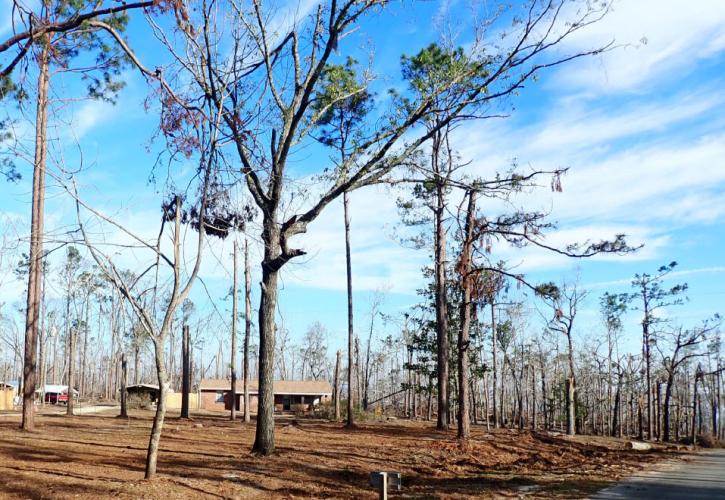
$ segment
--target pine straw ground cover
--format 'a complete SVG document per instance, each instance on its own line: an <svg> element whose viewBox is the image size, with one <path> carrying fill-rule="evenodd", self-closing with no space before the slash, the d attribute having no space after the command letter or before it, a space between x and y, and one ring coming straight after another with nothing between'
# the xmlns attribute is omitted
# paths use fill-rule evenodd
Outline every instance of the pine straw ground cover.
<svg viewBox="0 0 725 500"><path fill-rule="evenodd" d="M186 498L291 498L296 497L377 498L367 483L370 471L385 470L403 473L403 491L392 493L391 498L547 497L582 498L628 473L676 453L660 447L643 453L626 449L626 441L601 438L575 438L502 430L493 433L474 425L473 438L465 448L455 441L455 432L436 432L430 422L366 422L350 432L340 424L306 420L277 422L277 452L273 457L259 458L249 453L254 437L254 424L233 423L223 416L194 416L192 422L167 417L158 467L158 478L150 483L142 479L151 412L133 411L130 420L121 420L110 413L70 418L58 415L39 415L36 433L20 433L17 416L0 418L0 498L148 498L161 499Z"/></svg>

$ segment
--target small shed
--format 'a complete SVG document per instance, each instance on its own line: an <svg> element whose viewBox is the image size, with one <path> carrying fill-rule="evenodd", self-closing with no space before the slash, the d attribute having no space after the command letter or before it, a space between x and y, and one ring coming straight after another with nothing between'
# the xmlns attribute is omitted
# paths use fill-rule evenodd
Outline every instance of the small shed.
<svg viewBox="0 0 725 500"><path fill-rule="evenodd" d="M13 385L4 382L0 382L0 410L13 410L14 408L13 402L15 394L16 389Z"/></svg>
<svg viewBox="0 0 725 500"><path fill-rule="evenodd" d="M145 408L153 406L158 402L159 396L159 386L151 384L133 384L127 386L126 390L128 395L128 403L129 407Z"/></svg>

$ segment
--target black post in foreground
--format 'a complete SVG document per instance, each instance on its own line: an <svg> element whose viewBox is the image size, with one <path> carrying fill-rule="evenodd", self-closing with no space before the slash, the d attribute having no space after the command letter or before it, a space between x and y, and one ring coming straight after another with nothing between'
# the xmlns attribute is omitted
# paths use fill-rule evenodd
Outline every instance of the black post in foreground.
<svg viewBox="0 0 725 500"><path fill-rule="evenodd" d="M190 342L188 325L183 325L182 344L182 387L181 418L189 418L189 403L190 381L190 359L189 352Z"/></svg>

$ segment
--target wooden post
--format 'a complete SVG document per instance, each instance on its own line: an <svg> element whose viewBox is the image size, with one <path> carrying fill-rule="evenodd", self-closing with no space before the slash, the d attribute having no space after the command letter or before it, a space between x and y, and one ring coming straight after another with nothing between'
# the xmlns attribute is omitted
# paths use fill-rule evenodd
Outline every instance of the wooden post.
<svg viewBox="0 0 725 500"><path fill-rule="evenodd" d="M184 324L182 331L182 389L181 418L189 418L189 402L190 380L190 358L189 354L190 342L189 326Z"/></svg>
<svg viewBox="0 0 725 500"><path fill-rule="evenodd" d="M120 400L121 408L119 417L126 418L128 417L127 412L127 362L126 358L125 353L122 353L121 358L121 379L120 396Z"/></svg>
<svg viewBox="0 0 725 500"><path fill-rule="evenodd" d="M237 320L237 243L235 239L233 246L233 289L232 306L231 345L231 367L230 414L230 420L234 421L236 418L236 402L237 404L236 390L237 374L236 369L237 357L236 359L237 341L237 334L236 330Z"/></svg>

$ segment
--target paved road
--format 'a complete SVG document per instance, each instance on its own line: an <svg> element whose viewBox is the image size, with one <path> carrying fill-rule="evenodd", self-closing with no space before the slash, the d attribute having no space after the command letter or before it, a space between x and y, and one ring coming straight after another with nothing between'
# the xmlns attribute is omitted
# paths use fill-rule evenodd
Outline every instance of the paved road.
<svg viewBox="0 0 725 500"><path fill-rule="evenodd" d="M683 460L671 461L664 463L652 470L641 472L614 486L601 491L592 497L593 500L638 499L647 500L651 499L658 500L691 499L695 500L714 499L725 499L725 450L718 450L689 455Z"/></svg>

